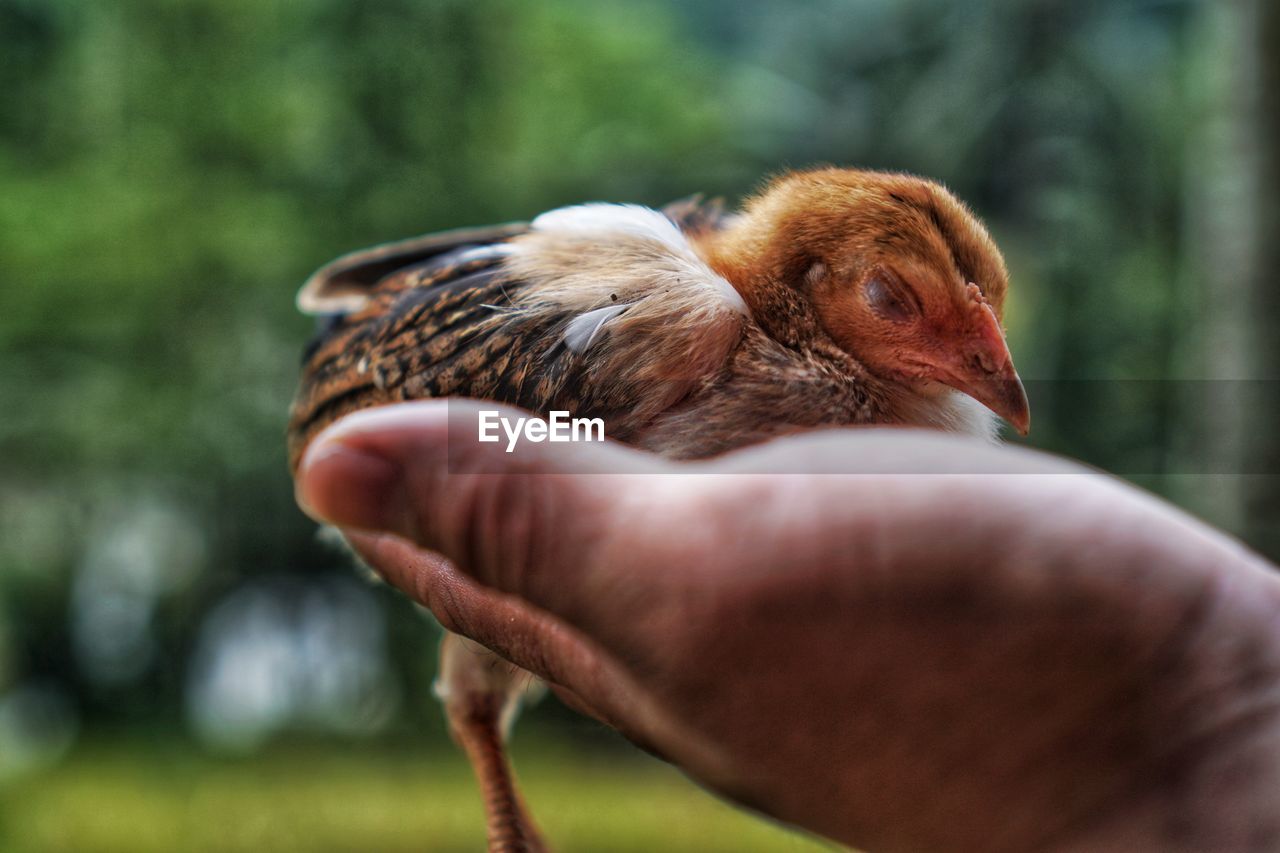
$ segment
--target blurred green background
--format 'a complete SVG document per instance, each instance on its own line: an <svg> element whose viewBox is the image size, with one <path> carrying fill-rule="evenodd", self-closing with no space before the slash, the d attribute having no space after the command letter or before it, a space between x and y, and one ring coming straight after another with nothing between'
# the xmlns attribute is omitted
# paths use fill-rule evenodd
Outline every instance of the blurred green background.
<svg viewBox="0 0 1280 853"><path fill-rule="evenodd" d="M1280 432L1276 198L1280 198L1277 12L1268 0L971 0L524 2L517 0L0 0L0 776L0 847L6 850L477 850L479 806L430 694L436 628L402 598L361 580L294 507L281 433L309 320L294 313L293 292L308 272L348 249L447 227L526 218L555 205L595 199L657 204L698 191L738 198L775 170L824 162L915 171L944 180L987 219L1012 269L1011 345L1033 398L1034 443L1131 477L1280 558ZM546 702L518 727L516 753L536 812L563 850L815 850L814 845L723 806L606 731Z"/></svg>

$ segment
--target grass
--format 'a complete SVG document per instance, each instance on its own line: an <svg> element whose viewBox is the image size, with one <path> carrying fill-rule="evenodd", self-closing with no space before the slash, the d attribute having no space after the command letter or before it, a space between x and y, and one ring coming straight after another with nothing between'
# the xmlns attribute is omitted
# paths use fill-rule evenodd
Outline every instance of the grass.
<svg viewBox="0 0 1280 853"><path fill-rule="evenodd" d="M457 755L436 752L413 754L322 747L273 749L252 758L233 760L209 757L176 745L119 743L80 750L61 765L0 789L0 848L11 853L161 853L329 851L482 851L483 818L469 770ZM615 753L603 759L565 751L518 752L516 759L529 801L556 851L817 851L831 848L735 810L692 785L671 768L645 757Z"/></svg>

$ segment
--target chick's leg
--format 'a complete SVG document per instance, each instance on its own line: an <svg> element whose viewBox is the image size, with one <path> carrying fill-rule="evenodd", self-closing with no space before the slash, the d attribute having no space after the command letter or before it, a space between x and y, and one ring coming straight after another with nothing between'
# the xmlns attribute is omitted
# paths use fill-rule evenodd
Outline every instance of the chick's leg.
<svg viewBox="0 0 1280 853"><path fill-rule="evenodd" d="M441 644L439 676L434 687L444 706L451 734L467 755L481 788L487 827L489 853L542 853L547 849L520 796L505 748L505 742L523 696L536 680L533 675L509 663L485 648L455 634L446 633Z"/></svg>

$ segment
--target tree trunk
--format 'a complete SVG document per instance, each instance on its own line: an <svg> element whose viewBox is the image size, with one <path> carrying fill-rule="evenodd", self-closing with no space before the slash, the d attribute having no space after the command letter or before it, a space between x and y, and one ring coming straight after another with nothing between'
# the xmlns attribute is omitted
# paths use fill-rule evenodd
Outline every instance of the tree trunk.
<svg viewBox="0 0 1280 853"><path fill-rule="evenodd" d="M1280 327L1280 212L1280 4L1273 0L1250 0L1253 22L1253 42L1250 53L1254 61L1257 84L1255 123L1256 142L1255 227L1248 321L1252 326L1250 340L1254 368L1252 375L1259 379L1251 393L1245 437L1246 459L1253 474L1245 478L1244 513L1246 539L1274 559L1280 562Z"/></svg>
<svg viewBox="0 0 1280 853"><path fill-rule="evenodd" d="M1213 521L1234 531L1274 560L1280 560L1280 341L1275 324L1280 323L1280 97L1280 5L1273 0L1230 0L1206 6L1206 41L1200 65L1208 79L1200 92L1208 112L1188 159L1191 194L1188 205L1193 264L1201 284L1198 325L1204 334L1199 343L1208 380L1188 396L1200 425L1195 455L1210 476L1193 478L1189 504Z"/></svg>

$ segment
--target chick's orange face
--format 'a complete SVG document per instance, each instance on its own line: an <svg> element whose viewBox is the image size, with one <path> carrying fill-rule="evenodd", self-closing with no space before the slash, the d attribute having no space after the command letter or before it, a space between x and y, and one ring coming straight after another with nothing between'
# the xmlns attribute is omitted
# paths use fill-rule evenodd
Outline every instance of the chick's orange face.
<svg viewBox="0 0 1280 853"><path fill-rule="evenodd" d="M802 176L811 180L791 194L807 211L787 239L806 290L824 329L833 340L880 378L916 385L922 392L943 384L973 397L1025 433L1030 420L1025 393L1009 353L1000 322L1008 278L1000 253L979 221L941 186L905 176L832 170Z"/></svg>

